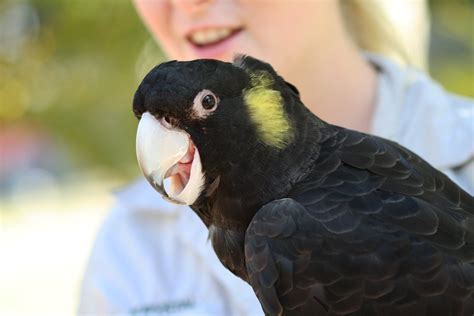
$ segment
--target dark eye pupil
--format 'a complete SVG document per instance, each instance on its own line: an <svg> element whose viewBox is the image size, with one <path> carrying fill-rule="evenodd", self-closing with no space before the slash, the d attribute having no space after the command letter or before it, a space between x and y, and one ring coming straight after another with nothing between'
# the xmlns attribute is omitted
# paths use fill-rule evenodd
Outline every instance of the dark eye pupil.
<svg viewBox="0 0 474 316"><path fill-rule="evenodd" d="M203 108L208 110L212 109L215 105L216 100L215 100L214 96L210 95L206 95L202 100L202 104Z"/></svg>

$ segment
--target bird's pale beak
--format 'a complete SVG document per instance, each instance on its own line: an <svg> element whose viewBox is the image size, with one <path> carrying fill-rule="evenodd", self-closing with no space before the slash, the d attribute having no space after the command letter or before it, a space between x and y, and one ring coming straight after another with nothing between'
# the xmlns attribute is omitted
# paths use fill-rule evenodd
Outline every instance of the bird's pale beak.
<svg viewBox="0 0 474 316"><path fill-rule="evenodd" d="M198 151L193 149L193 153L189 153L192 144L188 134L183 131L175 129L169 129L165 127L153 116L146 111L141 118L137 129L136 146L137 157L139 165L145 177L152 186L168 200L174 203L191 205L197 198L196 187L200 190L202 179L201 166ZM192 161L187 163L193 164L187 169L189 174L185 183L178 181L180 185L180 189L171 190L171 194L167 193L164 187L164 179L170 176L174 176L178 177L178 171L184 164L181 163L186 156L188 161L191 154Z"/></svg>

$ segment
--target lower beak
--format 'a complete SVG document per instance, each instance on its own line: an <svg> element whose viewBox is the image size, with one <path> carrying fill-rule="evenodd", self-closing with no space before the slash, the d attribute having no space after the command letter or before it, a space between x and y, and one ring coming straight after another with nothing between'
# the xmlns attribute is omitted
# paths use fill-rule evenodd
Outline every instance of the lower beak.
<svg viewBox="0 0 474 316"><path fill-rule="evenodd" d="M136 141L136 152L139 165L145 177L152 186L166 199L174 203L181 204L192 204L193 201L187 201L186 197L180 198L170 197L164 188L163 179L168 176L169 171L187 154L190 143L189 135L183 131L167 129L153 116L147 112L142 115L138 127Z"/></svg>

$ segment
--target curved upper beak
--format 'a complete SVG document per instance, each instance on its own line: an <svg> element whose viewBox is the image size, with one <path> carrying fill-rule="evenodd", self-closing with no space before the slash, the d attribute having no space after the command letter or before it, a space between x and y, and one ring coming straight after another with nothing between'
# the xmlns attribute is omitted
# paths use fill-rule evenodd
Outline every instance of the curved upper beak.
<svg viewBox="0 0 474 316"><path fill-rule="evenodd" d="M138 125L136 141L136 152L139 165L144 175L148 181L158 192L162 194L164 198L174 203L181 204L186 204L185 202L176 200L170 197L165 190L163 184L164 179L169 171L187 152L190 140L188 136L185 132L177 130L167 129L153 116L147 112L142 115Z"/></svg>

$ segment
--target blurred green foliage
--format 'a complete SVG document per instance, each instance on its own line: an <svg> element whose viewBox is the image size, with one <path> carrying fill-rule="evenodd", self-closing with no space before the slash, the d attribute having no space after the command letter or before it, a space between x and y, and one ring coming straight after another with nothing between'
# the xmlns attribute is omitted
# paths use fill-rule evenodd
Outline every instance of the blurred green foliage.
<svg viewBox="0 0 474 316"><path fill-rule="evenodd" d="M152 65L159 63L164 59L139 20L130 0L92 0L70 1L35 0L28 2L37 13L39 27L26 36L26 40L18 56L12 60L0 60L0 93L2 100L0 115L5 124L14 124L21 120L30 122L47 130L59 147L66 147L78 169L99 167L130 176L138 173L134 155L134 136L137 123L131 112L131 101L138 83ZM15 7L21 2L14 0L1 4L0 8Z"/></svg>
<svg viewBox="0 0 474 316"><path fill-rule="evenodd" d="M164 57L143 26L135 12L130 0L73 0L69 1L47 0L20 1L16 0L4 0L0 5L0 12L5 22L5 14L16 6L29 6L32 17L26 18L23 26L18 20L12 23L26 30L21 42L17 52L0 54L0 122L6 126L23 122L40 126L48 132L59 146L67 149L77 169L82 170L99 167L126 177L138 175L138 168L135 162L134 149L135 130L137 123L131 112L131 101L135 90L141 79L153 65L163 61ZM432 0L431 5L433 28L432 48L430 58L431 74L451 91L474 97L473 76L473 1L456 1ZM15 48L13 44L6 47L11 50Z"/></svg>
<svg viewBox="0 0 474 316"><path fill-rule="evenodd" d="M431 76L442 84L446 89L455 93L471 97L474 97L474 1L470 0L458 0L454 1L440 0L429 0L432 24L431 33L430 60L430 72Z"/></svg>

